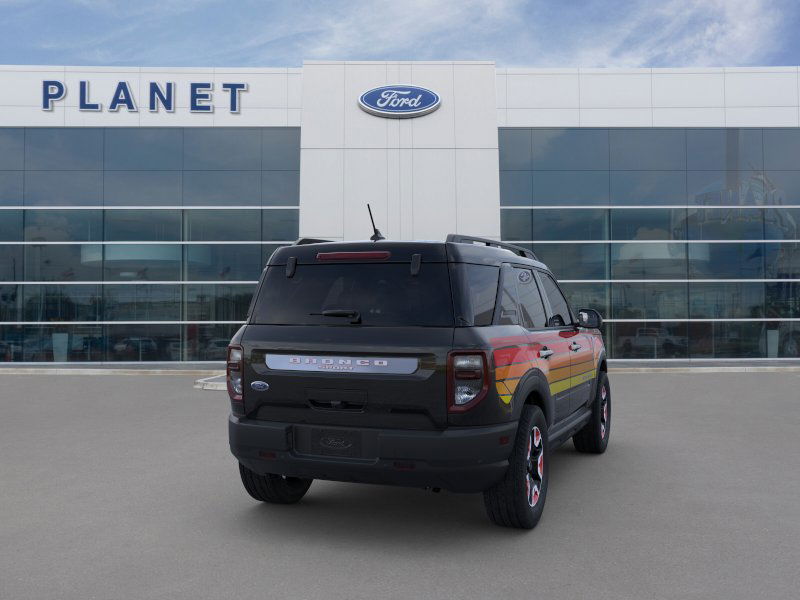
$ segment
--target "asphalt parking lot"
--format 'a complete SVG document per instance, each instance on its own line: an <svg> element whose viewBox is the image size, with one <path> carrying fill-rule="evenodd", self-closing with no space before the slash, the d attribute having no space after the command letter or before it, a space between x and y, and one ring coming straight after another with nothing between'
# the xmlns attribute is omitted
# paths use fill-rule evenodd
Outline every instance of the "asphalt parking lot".
<svg viewBox="0 0 800 600"><path fill-rule="evenodd" d="M536 530L523 532L494 527L484 515L481 496L316 481L305 499L296 506L265 506L252 501L242 489L235 463L227 448L226 394L192 389L194 377L185 375L0 375L0 597L9 599L290 598L316 599L393 598L795 598L800 580L800 373L651 374L612 374L614 409L611 444L605 456L578 455L569 444L554 455L546 511Z"/></svg>

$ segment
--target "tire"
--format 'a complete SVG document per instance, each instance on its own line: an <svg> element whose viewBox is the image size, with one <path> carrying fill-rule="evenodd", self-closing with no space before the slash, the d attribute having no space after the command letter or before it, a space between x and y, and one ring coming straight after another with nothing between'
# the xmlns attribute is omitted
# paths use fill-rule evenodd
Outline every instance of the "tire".
<svg viewBox="0 0 800 600"><path fill-rule="evenodd" d="M487 515L495 524L506 527L529 529L535 527L542 515L546 498L549 476L550 451L545 417L538 406L526 405L523 409L509 463L509 467L503 480L484 492L484 501Z"/></svg>
<svg viewBox="0 0 800 600"><path fill-rule="evenodd" d="M610 387L606 373L601 371L598 378L596 389L595 398L592 404L592 414L585 426L573 436L573 443L578 452L600 454L605 452L608 444L611 426L611 416L612 412Z"/></svg>
<svg viewBox="0 0 800 600"><path fill-rule="evenodd" d="M256 500L264 502L280 504L291 504L296 503L304 497L313 480L271 474L259 475L239 463L239 469L242 482L248 494Z"/></svg>

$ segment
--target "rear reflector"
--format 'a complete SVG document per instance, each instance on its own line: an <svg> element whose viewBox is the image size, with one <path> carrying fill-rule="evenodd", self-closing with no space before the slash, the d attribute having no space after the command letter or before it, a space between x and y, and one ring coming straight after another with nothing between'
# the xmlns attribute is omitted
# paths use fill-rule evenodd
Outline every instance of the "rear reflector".
<svg viewBox="0 0 800 600"><path fill-rule="evenodd" d="M316 255L317 260L322 261L360 260L386 260L390 258L391 254L389 251L363 251L359 252L321 252Z"/></svg>

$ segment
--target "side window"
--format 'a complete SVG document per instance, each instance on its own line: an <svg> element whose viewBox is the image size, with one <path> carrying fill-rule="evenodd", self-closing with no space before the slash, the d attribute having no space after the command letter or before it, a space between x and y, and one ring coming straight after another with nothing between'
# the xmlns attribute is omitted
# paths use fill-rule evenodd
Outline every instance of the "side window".
<svg viewBox="0 0 800 600"><path fill-rule="evenodd" d="M552 314L550 326L558 327L570 324L572 321L568 304L562 293L560 291L552 277L545 273L541 273L541 280L552 310Z"/></svg>
<svg viewBox="0 0 800 600"><path fill-rule="evenodd" d="M515 268L520 309L521 313L521 324L528 329L538 329L546 326L546 315L542 299L533 273L528 269Z"/></svg>
<svg viewBox="0 0 800 600"><path fill-rule="evenodd" d="M502 268L501 284L497 307L498 315L496 321L498 325L519 325L519 319L517 305L517 293L515 281L516 276L515 269L511 268Z"/></svg>

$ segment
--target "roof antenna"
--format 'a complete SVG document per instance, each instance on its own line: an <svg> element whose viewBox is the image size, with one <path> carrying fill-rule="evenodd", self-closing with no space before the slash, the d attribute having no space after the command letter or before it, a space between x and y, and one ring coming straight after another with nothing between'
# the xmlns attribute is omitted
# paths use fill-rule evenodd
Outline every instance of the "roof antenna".
<svg viewBox="0 0 800 600"><path fill-rule="evenodd" d="M385 240L385 238L378 229L375 225L374 219L371 210L370 204L367 203L369 214L374 232L370 238L374 243L381 240Z"/></svg>

